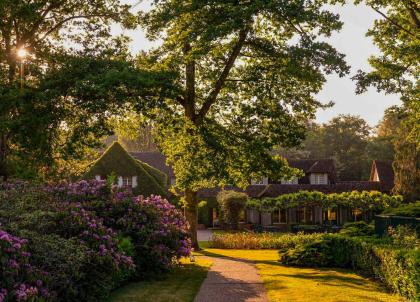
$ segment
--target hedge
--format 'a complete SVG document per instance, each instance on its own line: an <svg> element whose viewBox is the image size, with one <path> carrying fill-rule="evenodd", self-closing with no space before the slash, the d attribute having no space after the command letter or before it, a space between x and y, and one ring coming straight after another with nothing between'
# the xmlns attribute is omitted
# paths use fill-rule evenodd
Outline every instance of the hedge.
<svg viewBox="0 0 420 302"><path fill-rule="evenodd" d="M323 236L312 242L298 245L294 248L280 252L280 260L283 264L308 267L333 267L350 268L364 273L368 275L379 279L395 292L412 301L419 301L420 297L420 252L419 248L409 249L400 248L382 244L376 244L365 239L348 237L341 235L333 235L329 234Z"/></svg>

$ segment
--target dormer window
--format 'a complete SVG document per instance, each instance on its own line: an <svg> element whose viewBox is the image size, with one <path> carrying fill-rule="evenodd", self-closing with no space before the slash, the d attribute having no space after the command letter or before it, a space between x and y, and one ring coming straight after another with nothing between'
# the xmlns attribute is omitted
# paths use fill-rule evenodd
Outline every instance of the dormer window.
<svg viewBox="0 0 420 302"><path fill-rule="evenodd" d="M256 180L251 180L251 185L268 185L268 179L267 177L263 177L263 178Z"/></svg>
<svg viewBox="0 0 420 302"><path fill-rule="evenodd" d="M283 180L282 178L281 183L282 184L290 185L294 185L298 184L298 178L296 177L290 180Z"/></svg>
<svg viewBox="0 0 420 302"><path fill-rule="evenodd" d="M318 185L323 184L328 184L328 174L324 173L311 173L310 176L310 184Z"/></svg>

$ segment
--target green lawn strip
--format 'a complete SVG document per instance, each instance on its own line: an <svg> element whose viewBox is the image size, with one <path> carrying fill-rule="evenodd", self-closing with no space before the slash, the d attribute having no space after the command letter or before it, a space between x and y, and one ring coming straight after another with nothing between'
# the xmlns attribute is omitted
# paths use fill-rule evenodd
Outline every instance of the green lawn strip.
<svg viewBox="0 0 420 302"><path fill-rule="evenodd" d="M348 270L336 269L308 268L300 268L283 266L278 263L278 250L238 250L216 249L205 249L202 253L209 256L219 256L238 258L242 258L255 261L256 265L263 280L270 302L361 302L390 302L403 301L402 297L388 293L380 283L371 280L360 276Z"/></svg>
<svg viewBox="0 0 420 302"><path fill-rule="evenodd" d="M160 279L148 281L133 283L119 289L113 293L109 299L109 302L165 302L169 301L174 302L188 302L193 301L202 283L206 277L208 270L211 265L210 261L198 256L196 258L196 262L192 263L187 259L182 261L182 265L176 268L168 274L163 275Z"/></svg>

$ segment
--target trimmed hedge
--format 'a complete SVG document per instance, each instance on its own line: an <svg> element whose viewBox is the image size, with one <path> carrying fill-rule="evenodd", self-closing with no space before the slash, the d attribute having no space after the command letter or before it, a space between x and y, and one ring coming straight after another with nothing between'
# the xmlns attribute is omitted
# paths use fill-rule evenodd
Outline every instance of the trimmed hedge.
<svg viewBox="0 0 420 302"><path fill-rule="evenodd" d="M413 203L402 205L398 207L386 209L386 210L382 213L390 216L391 215L399 216L412 217L420 217L420 201L418 201Z"/></svg>
<svg viewBox="0 0 420 302"><path fill-rule="evenodd" d="M312 242L298 245L294 248L280 252L280 262L284 264L291 265L309 267L333 267L350 268L364 273L379 279L394 291L412 301L419 301L420 297L420 251L417 249L403 249L386 245L380 245L358 238L347 237L342 235L332 235L328 234L323 236Z"/></svg>

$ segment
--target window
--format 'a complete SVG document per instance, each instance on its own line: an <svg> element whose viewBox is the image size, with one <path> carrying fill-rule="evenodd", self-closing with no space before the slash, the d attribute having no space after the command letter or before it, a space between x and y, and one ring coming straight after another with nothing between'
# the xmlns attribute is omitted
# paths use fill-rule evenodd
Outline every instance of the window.
<svg viewBox="0 0 420 302"><path fill-rule="evenodd" d="M298 223L312 223L313 221L313 211L311 207L299 207L297 211L297 217Z"/></svg>
<svg viewBox="0 0 420 302"><path fill-rule="evenodd" d="M326 211L324 211L324 221L327 222L337 222L337 211L334 209L329 209Z"/></svg>
<svg viewBox="0 0 420 302"><path fill-rule="evenodd" d="M132 177L122 177L122 187L132 187Z"/></svg>
<svg viewBox="0 0 420 302"><path fill-rule="evenodd" d="M290 184L288 185L298 184L298 178L296 177L291 180L281 180L281 184Z"/></svg>
<svg viewBox="0 0 420 302"><path fill-rule="evenodd" d="M265 177L257 180L251 180L251 185L268 185L268 178Z"/></svg>
<svg viewBox="0 0 420 302"><path fill-rule="evenodd" d="M279 223L277 224L286 223L286 209L279 209L281 210L277 210L272 213L272 220L274 224Z"/></svg>
<svg viewBox="0 0 420 302"><path fill-rule="evenodd" d="M328 184L328 175L324 173L311 173L310 176L310 183L313 184Z"/></svg>
<svg viewBox="0 0 420 302"><path fill-rule="evenodd" d="M359 209L353 209L352 212L352 216L354 220L354 221L358 221L362 220L362 211Z"/></svg>

